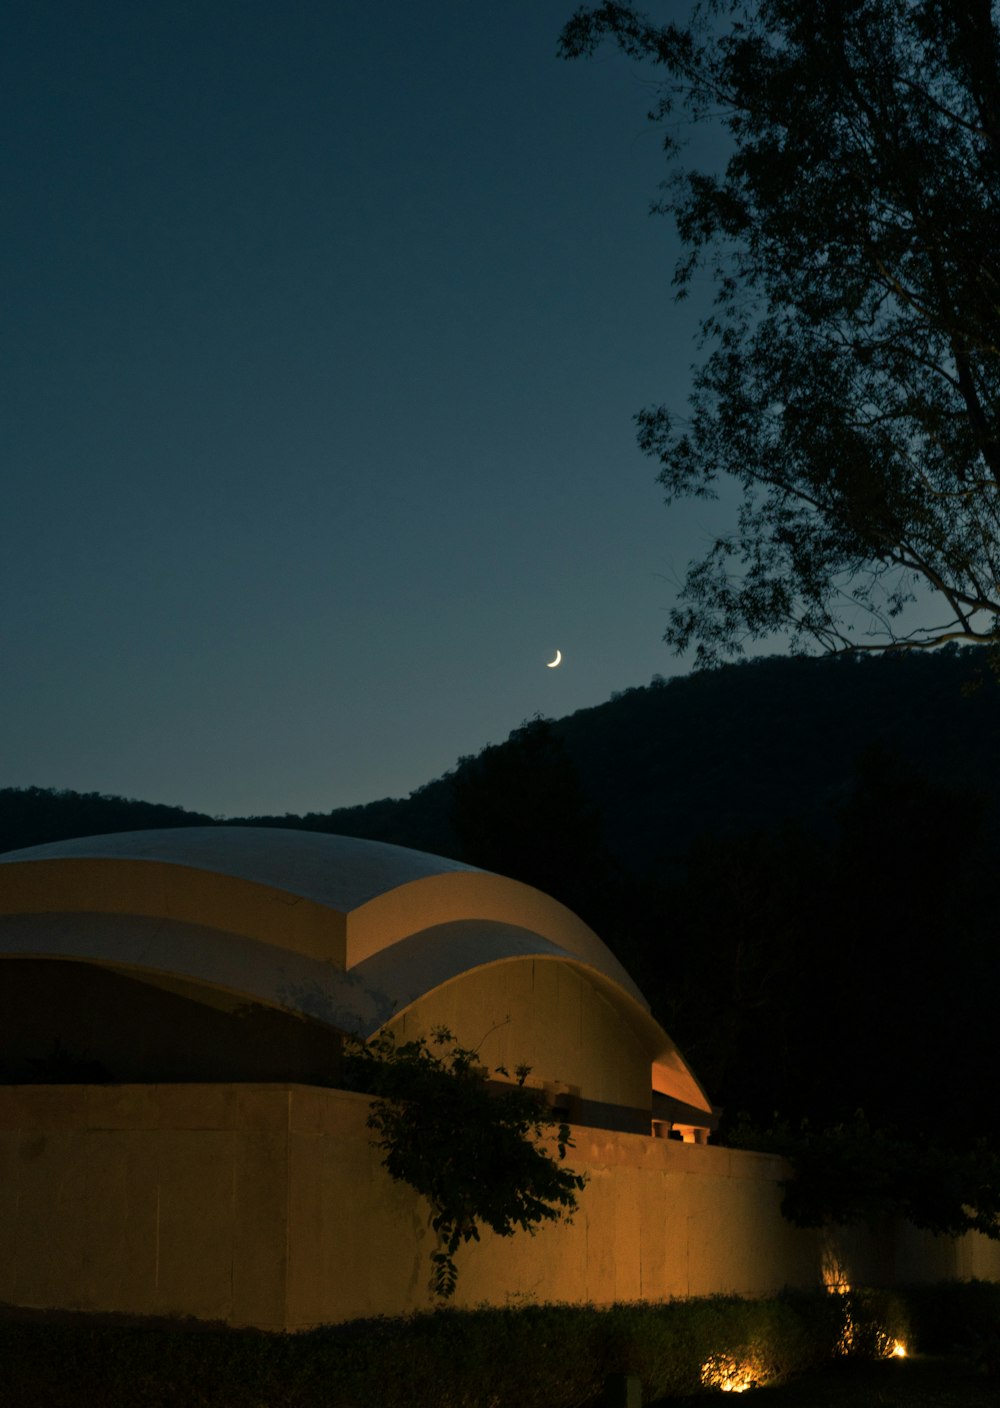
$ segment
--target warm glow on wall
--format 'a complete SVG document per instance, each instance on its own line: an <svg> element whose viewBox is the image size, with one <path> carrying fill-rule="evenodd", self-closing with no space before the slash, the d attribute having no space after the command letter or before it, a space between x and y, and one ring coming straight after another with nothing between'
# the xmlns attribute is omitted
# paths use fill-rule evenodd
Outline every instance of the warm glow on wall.
<svg viewBox="0 0 1000 1408"><path fill-rule="evenodd" d="M827 1291L836 1294L847 1294L851 1289L850 1278L839 1248L834 1241L827 1241L821 1252L821 1266L824 1285Z"/></svg>

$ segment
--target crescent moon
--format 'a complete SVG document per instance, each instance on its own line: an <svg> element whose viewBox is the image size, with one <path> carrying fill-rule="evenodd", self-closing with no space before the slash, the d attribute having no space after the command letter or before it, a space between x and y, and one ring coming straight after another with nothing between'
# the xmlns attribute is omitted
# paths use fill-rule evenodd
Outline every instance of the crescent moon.
<svg viewBox="0 0 1000 1408"><path fill-rule="evenodd" d="M557 667L561 664L562 658L561 650L557 649L555 657L552 661L546 663L548 668L552 669Z"/></svg>

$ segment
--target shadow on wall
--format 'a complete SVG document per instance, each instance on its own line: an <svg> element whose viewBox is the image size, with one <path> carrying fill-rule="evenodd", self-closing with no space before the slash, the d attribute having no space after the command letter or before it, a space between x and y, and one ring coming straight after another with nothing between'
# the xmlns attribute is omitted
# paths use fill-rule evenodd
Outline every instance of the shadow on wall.
<svg viewBox="0 0 1000 1408"><path fill-rule="evenodd" d="M0 1063L0 1083L139 1083L209 1081L274 1081L337 1087L341 1078L341 1038L326 1025L170 977L143 981L93 965L63 961L18 959L0 964L0 1029L4 1034Z"/></svg>

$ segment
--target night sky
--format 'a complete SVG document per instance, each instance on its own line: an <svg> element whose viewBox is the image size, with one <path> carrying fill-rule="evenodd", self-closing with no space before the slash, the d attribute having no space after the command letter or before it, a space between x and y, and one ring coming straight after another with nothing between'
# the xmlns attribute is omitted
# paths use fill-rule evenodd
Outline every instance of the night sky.
<svg viewBox="0 0 1000 1408"><path fill-rule="evenodd" d="M644 119L656 87L609 49L590 62L559 61L556 41L574 3L382 3L7 0L0 43L5 160L2 570L4 675L0 783L105 791L227 815L325 809L409 792L536 713L557 716L686 667L660 640L677 579L709 530L711 508L665 509L651 462L634 446L633 412L660 400L682 409L695 352L696 301L678 309L670 283L676 248L670 221L646 213L666 169L657 131Z"/></svg>

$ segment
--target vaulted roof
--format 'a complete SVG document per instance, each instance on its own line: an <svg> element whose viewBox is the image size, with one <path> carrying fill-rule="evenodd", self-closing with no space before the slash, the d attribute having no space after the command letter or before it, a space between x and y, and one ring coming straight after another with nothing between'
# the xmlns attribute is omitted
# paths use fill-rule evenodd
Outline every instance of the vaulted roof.
<svg viewBox="0 0 1000 1408"><path fill-rule="evenodd" d="M29 957L90 962L150 976L178 977L311 1017L366 1037L428 993L474 970L526 958L573 964L620 1013L650 1051L654 1088L707 1111L704 1093L630 977L596 934L564 906L531 887L451 860L379 842L288 829L219 826L122 833L64 841L0 855L0 958Z"/></svg>

